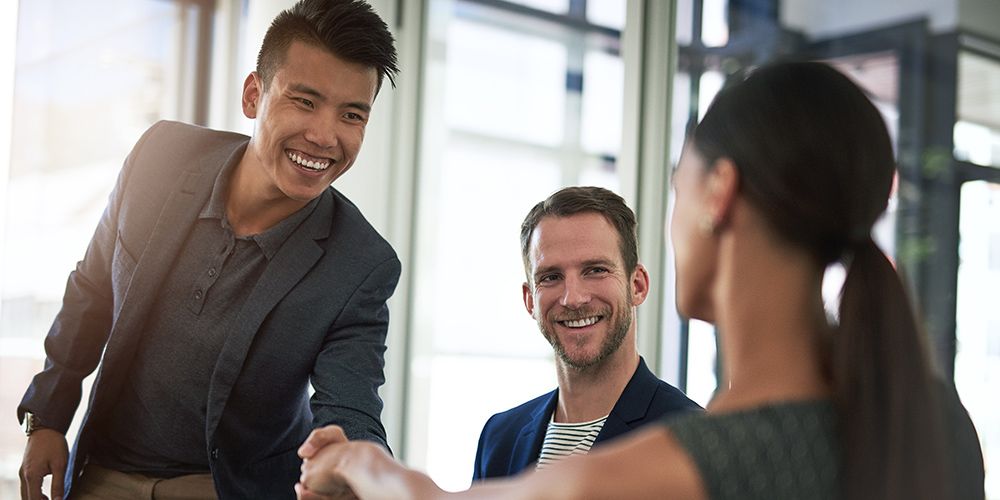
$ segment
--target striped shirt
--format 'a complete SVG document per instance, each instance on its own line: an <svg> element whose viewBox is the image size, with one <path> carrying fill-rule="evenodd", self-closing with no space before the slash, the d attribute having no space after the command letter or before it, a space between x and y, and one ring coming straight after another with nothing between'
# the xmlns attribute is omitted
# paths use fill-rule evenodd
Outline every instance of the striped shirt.
<svg viewBox="0 0 1000 500"><path fill-rule="evenodd" d="M548 425L537 466L537 469L543 469L561 458L575 454L587 454L593 445L596 438L601 431L608 415L592 421L580 423L558 423L551 420Z"/></svg>

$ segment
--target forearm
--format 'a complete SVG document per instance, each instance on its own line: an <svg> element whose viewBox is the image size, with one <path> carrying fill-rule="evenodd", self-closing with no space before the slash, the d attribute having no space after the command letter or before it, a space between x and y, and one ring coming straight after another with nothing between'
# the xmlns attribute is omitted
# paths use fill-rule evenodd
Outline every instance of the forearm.
<svg viewBox="0 0 1000 500"><path fill-rule="evenodd" d="M343 428L348 438L369 440L387 446L385 431L380 419L383 404L377 390L384 382L384 358L389 317L387 302L395 287L399 274L399 261L392 258L375 267L354 292L330 329L316 360L311 381L315 391L311 401L315 428L335 424Z"/></svg>
<svg viewBox="0 0 1000 500"><path fill-rule="evenodd" d="M454 498L479 500L510 499L532 500L536 499L557 500L600 498L633 499L670 499L700 500L706 498L696 466L663 426L652 426L592 451L589 455L576 455L560 461L539 472L530 471L509 479L474 483L470 490L454 494Z"/></svg>

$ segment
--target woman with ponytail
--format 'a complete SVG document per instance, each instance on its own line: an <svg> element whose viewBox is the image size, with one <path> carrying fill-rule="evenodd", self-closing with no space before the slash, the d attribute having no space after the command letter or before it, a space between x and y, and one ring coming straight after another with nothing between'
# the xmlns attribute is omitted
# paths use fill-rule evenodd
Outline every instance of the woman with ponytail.
<svg viewBox="0 0 1000 500"><path fill-rule="evenodd" d="M569 458L541 471L498 482L476 483L468 492L444 493L426 475L406 469L376 445L346 441L335 426L316 430L299 452L305 459L299 497L324 498L318 494L354 493L361 498L633 498L734 499L833 498L866 499L983 499L983 461L975 431L953 388L935 375L907 294L892 264L871 239L871 227L887 206L895 169L891 143L880 114L854 82L821 63L786 63L763 67L719 93L688 142L673 180L676 203L670 230L676 255L677 305L682 315L715 323L720 332L721 384L706 414L665 421L663 426L635 433L586 456ZM828 319L821 292L825 268L839 260L847 269L837 320Z"/></svg>

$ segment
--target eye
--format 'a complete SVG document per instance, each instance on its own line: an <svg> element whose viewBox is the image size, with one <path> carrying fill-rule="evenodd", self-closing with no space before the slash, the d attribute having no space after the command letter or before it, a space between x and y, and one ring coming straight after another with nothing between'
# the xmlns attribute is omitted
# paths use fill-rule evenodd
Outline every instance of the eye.
<svg viewBox="0 0 1000 500"><path fill-rule="evenodd" d="M304 98L295 98L296 102L297 101L304 106L310 109L314 109L314 104L310 99Z"/></svg>
<svg viewBox="0 0 1000 500"><path fill-rule="evenodd" d="M555 281L559 279L559 274L546 274L541 276L537 280L538 284L550 283Z"/></svg>
<svg viewBox="0 0 1000 500"><path fill-rule="evenodd" d="M353 121L363 121L365 120L364 116L354 112L349 112L344 115L348 120Z"/></svg>
<svg viewBox="0 0 1000 500"><path fill-rule="evenodd" d="M607 268L599 266L597 266L589 269L588 268L587 274L604 274L610 272Z"/></svg>

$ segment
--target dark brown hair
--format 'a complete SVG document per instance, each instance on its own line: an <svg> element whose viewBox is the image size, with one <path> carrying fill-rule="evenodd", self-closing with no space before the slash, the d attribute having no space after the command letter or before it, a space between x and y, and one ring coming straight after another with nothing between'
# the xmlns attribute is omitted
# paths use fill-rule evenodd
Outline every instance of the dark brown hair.
<svg viewBox="0 0 1000 500"><path fill-rule="evenodd" d="M598 187L567 187L556 192L534 206L526 216L521 226L520 243L525 270L529 283L531 283L529 253L532 234L542 218L548 216L565 217L581 213L591 212L601 214L616 230L619 241L619 247L625 270L629 273L634 272L638 264L636 228L636 219L634 213L620 196L609 190Z"/></svg>
<svg viewBox="0 0 1000 500"><path fill-rule="evenodd" d="M261 79L264 91L268 88L274 74L283 63L292 42L298 41L324 48L339 58L376 69L378 77L377 92L386 76L394 87L394 77L398 73L397 60L393 37L384 21L374 12L369 4L362 0L301 0L293 6L277 15L266 32L257 60L256 71Z"/></svg>
<svg viewBox="0 0 1000 500"><path fill-rule="evenodd" d="M830 340L827 361L837 409L842 456L841 483L843 498L935 499L948 498L952 491L944 449L942 416L938 407L930 361L907 294L892 264L871 239L871 228L888 203L895 167L891 141L878 110L850 79L825 64L801 62L767 65L720 92L693 133L693 144L711 165L721 157L732 159L741 175L739 189L761 213L778 236L809 251L821 267L843 258L848 270L842 292L838 327Z"/></svg>

